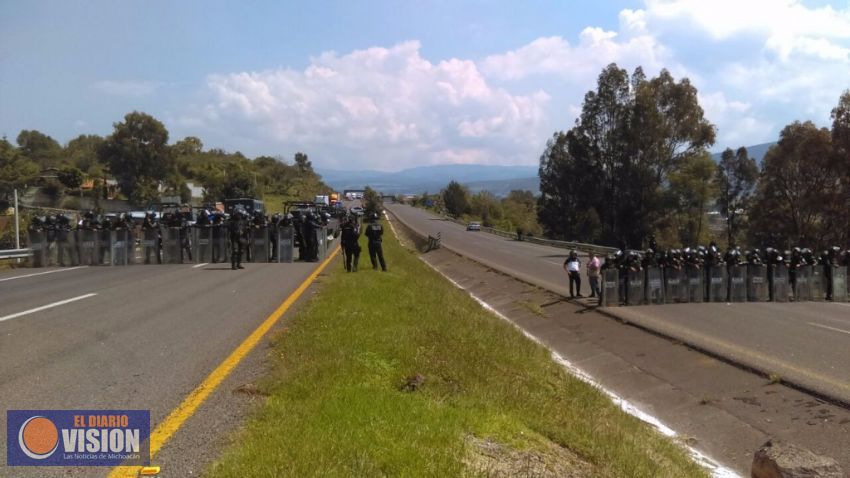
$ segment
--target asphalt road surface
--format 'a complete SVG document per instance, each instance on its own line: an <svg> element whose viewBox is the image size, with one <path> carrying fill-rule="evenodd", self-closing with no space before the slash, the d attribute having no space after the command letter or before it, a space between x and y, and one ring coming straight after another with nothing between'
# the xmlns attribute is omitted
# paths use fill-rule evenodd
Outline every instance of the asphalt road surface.
<svg viewBox="0 0 850 478"><path fill-rule="evenodd" d="M163 265L14 270L0 273L0 401L5 409L151 409L152 430L166 416L310 275L317 263L272 264L246 264L246 270L231 272L229 264ZM66 470L34 467L7 468L3 459L0 476L66 476ZM109 468L78 469L74 476L105 476ZM5 412L0 417L0 449L6 449Z"/></svg>
<svg viewBox="0 0 850 478"><path fill-rule="evenodd" d="M655 306L619 307L605 309L610 313L634 323L693 345L709 352L768 374L774 373L783 379L845 403L850 403L850 303L807 302L803 303L683 304ZM464 226L440 218L424 210L407 206L390 204L386 208L417 233L436 236L439 231L443 246L492 268L565 296L569 295L567 278L562 266L568 250L512 240L482 232L466 231ZM584 294L590 291L584 283ZM583 270L581 279L587 280Z"/></svg>

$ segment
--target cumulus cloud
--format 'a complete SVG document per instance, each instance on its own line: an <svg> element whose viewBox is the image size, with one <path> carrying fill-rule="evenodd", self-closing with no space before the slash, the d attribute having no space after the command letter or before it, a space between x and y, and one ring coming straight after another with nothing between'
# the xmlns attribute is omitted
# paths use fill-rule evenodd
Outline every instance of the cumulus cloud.
<svg viewBox="0 0 850 478"><path fill-rule="evenodd" d="M454 58L433 63L420 56L420 42L410 41L387 48L377 47L340 54L327 52L313 58L304 70L285 69L217 75L208 77L209 101L201 116L203 123L220 125L243 124L241 134L265 135L280 145L318 152L323 165L335 167L355 167L367 164L371 167L394 169L419 163L473 162L499 164L515 163L534 158L549 132L542 126L549 97L543 90L519 95L491 85L473 61ZM198 119L184 119L189 124Z"/></svg>
<svg viewBox="0 0 850 478"><path fill-rule="evenodd" d="M646 15L652 21L684 22L705 32L715 39L721 40L742 34L753 34L764 38L764 45L766 49L775 53L782 61L787 61L795 55L812 56L826 59L850 62L850 49L847 44L850 40L850 7L840 10L827 6L812 8L805 6L800 0L717 0L709 2L698 0L646 0Z"/></svg>
<svg viewBox="0 0 850 478"><path fill-rule="evenodd" d="M797 118L824 122L850 77L850 9L810 8L795 0L715 0L646 0L642 9L624 9L619 13L616 31L587 25L576 37L544 36L510 50L475 59L453 58L433 60L423 58L418 40L340 53L331 51L312 57L303 69L289 68L210 75L198 107L175 118L174 122L189 131L214 130L231 143L265 153L307 151L322 167L396 169L430 163L534 164L547 139L555 129L568 129L579 112L584 92L594 88L599 71L613 61L629 71L640 65L649 76L666 67L678 80L686 76L697 86L706 117L718 126L718 149L776 140L779 129ZM151 94L157 85L146 82L100 82L96 87L111 94Z"/></svg>
<svg viewBox="0 0 850 478"><path fill-rule="evenodd" d="M490 76L506 80L517 80L532 75L543 75L552 74L584 84L590 79L595 78L604 67L613 62L622 67L632 69L637 66L643 66L646 72L656 72L665 67L672 71L683 70L673 59L669 50L647 31L645 11L623 10L620 14L620 32L609 31L596 27L587 27L580 33L577 44L573 45L561 36L541 37L517 49L485 58L482 63L482 70Z"/></svg>

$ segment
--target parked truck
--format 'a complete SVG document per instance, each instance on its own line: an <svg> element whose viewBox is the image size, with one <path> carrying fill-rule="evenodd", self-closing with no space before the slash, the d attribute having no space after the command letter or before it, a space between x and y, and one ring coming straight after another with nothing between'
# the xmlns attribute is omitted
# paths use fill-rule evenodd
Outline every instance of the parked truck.
<svg viewBox="0 0 850 478"><path fill-rule="evenodd" d="M316 195L314 200L314 204L320 205L330 206L330 200L328 195Z"/></svg>

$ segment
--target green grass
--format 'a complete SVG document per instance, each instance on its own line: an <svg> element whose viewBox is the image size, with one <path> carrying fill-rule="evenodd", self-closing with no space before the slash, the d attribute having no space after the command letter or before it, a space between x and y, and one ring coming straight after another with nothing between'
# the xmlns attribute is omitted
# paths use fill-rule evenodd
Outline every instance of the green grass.
<svg viewBox="0 0 850 478"><path fill-rule="evenodd" d="M319 294L299 311L286 331L273 340L275 367L261 387L270 394L264 405L257 409L227 451L205 473L212 477L397 476L485 476L488 470L468 466L472 438L492 440L514 450L531 451L563 447L589 465L593 476L679 477L707 476L680 447L621 410L596 389L572 377L551 360L549 352L485 310L402 247L389 233L384 245L390 273L372 272L364 246L360 273L345 273L338 261L332 265ZM408 377L422 373L426 381L415 391L402 391Z"/></svg>

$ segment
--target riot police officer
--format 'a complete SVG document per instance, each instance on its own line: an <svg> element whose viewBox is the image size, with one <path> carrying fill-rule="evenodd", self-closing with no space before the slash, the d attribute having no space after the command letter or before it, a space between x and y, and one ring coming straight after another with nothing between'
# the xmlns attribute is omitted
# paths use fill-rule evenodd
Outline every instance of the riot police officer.
<svg viewBox="0 0 850 478"><path fill-rule="evenodd" d="M282 227L283 216L279 213L274 213L269 220L268 237L271 247L270 246L271 251L270 260L277 261L279 232L279 227Z"/></svg>
<svg viewBox="0 0 850 478"><path fill-rule="evenodd" d="M318 249L319 245L318 241L317 232L321 230L322 226L316 214L312 211L308 211L302 221L302 241L304 245L303 260L311 262L318 262Z"/></svg>
<svg viewBox="0 0 850 478"><path fill-rule="evenodd" d="M150 256L152 252L155 255L156 263L161 265L161 232L154 212L147 212L142 225L145 255L144 264L150 264Z"/></svg>
<svg viewBox="0 0 850 478"><path fill-rule="evenodd" d="M225 252L226 246L225 247L224 217L223 213L216 211L211 216L212 257L212 262L217 263L222 262L226 254Z"/></svg>
<svg viewBox="0 0 850 478"><path fill-rule="evenodd" d="M373 266L373 270L377 270L379 261L381 268L384 272L388 271L386 265L382 249L382 241L383 229L377 212L373 212L371 215L371 222L367 228L365 234L368 239L368 248L371 262Z"/></svg>
<svg viewBox="0 0 850 478"><path fill-rule="evenodd" d="M67 251L69 261L72 265L78 263L79 257L74 257L74 247L72 247L71 220L69 217L63 214L57 214L55 219L56 237L58 252L58 262L60 266L65 266L65 255Z"/></svg>
<svg viewBox="0 0 850 478"><path fill-rule="evenodd" d="M357 272L361 248L359 244L360 229L354 217L348 216L343 219L343 223L341 227L341 240L344 257L344 263L346 271L351 272Z"/></svg>
<svg viewBox="0 0 850 478"><path fill-rule="evenodd" d="M228 234L231 246L231 270L244 269L241 264L243 249L245 245L247 228L245 224L242 210L236 207L232 213L227 225L228 229Z"/></svg>

